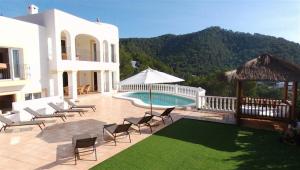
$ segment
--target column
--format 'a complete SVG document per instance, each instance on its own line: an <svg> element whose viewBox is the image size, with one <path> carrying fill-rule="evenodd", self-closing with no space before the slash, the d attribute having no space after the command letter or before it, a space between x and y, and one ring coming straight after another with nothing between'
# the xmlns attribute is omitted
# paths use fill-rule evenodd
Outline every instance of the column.
<svg viewBox="0 0 300 170"><path fill-rule="evenodd" d="M72 35L70 35L70 42L69 40L70 44L70 56L71 60L75 61L76 59L76 50L75 37Z"/></svg>
<svg viewBox="0 0 300 170"><path fill-rule="evenodd" d="M69 97L73 99L77 99L77 71L71 71L67 72L68 74L68 85Z"/></svg>
<svg viewBox="0 0 300 170"><path fill-rule="evenodd" d="M100 77L98 81L100 81L99 85L100 83L100 92L103 93L104 93L104 88L105 84L104 86L105 80L105 76L104 75L105 71L103 70L99 71L100 73L99 75Z"/></svg>
<svg viewBox="0 0 300 170"><path fill-rule="evenodd" d="M63 88L63 78L62 76L63 72L61 71L57 71L56 75L55 73L54 76L54 95L57 96L64 98L62 97L64 97Z"/></svg>
<svg viewBox="0 0 300 170"><path fill-rule="evenodd" d="M102 92L101 81L102 83L101 79L102 75L101 77L101 71L97 71L97 92L101 93Z"/></svg>
<svg viewBox="0 0 300 170"><path fill-rule="evenodd" d="M112 90L112 71L110 70L111 71L108 71L109 81L108 85L109 83L109 89L108 87L110 93Z"/></svg>

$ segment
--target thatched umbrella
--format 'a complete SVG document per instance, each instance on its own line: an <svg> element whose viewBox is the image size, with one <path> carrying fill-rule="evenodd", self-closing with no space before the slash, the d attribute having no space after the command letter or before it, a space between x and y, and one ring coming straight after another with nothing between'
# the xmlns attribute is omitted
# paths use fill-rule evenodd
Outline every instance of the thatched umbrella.
<svg viewBox="0 0 300 170"><path fill-rule="evenodd" d="M284 101L288 100L287 99L288 93L288 82L293 82L292 92L291 111L292 119L295 118L295 111L297 99L297 87L300 80L300 68L299 66L282 59L280 59L269 54L263 54L247 62L236 69L237 70L232 70L225 73L226 77L230 80L237 80L237 117L239 122L242 94L242 81L278 81L285 82L284 95Z"/></svg>
<svg viewBox="0 0 300 170"><path fill-rule="evenodd" d="M300 68L299 66L281 59L280 59L269 54L264 54L247 62L235 70L232 70L225 73L228 79L233 80L231 79L246 80L267 81L300 81Z"/></svg>

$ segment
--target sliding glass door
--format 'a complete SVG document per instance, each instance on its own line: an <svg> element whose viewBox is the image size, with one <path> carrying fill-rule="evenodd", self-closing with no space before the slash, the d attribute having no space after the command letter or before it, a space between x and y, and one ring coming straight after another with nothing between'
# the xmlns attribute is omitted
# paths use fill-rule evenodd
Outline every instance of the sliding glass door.
<svg viewBox="0 0 300 170"><path fill-rule="evenodd" d="M20 49L11 48L10 51L10 60L11 70L11 74L13 79L17 79L21 78L21 64L20 53Z"/></svg>

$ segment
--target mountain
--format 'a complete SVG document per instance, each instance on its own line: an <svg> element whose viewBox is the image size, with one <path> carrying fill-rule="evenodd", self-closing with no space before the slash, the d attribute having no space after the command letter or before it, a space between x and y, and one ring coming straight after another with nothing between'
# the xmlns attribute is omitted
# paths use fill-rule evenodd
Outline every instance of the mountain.
<svg viewBox="0 0 300 170"><path fill-rule="evenodd" d="M221 72L225 70L234 69L246 61L262 53L269 53L295 63L300 64L300 45L296 43L280 38L258 34L252 34L232 31L223 29L219 27L210 27L208 28L197 32L181 35L176 35L168 34L152 38L126 38L120 40L121 79L125 78L148 67L148 66L177 75L189 80L192 77L202 77L217 72ZM132 60L137 62L137 68L133 68L131 64Z"/></svg>

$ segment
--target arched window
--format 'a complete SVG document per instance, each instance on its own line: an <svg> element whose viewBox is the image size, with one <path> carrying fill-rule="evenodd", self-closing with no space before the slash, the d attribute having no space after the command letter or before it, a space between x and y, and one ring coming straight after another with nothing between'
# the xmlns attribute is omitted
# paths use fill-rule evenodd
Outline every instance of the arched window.
<svg viewBox="0 0 300 170"><path fill-rule="evenodd" d="M71 48L70 50L70 34L65 30L61 32L61 54L62 60L69 60L71 59L70 52Z"/></svg>
<svg viewBox="0 0 300 170"><path fill-rule="evenodd" d="M108 43L105 39L103 42L103 61L105 62L109 62L109 54L108 47Z"/></svg>

